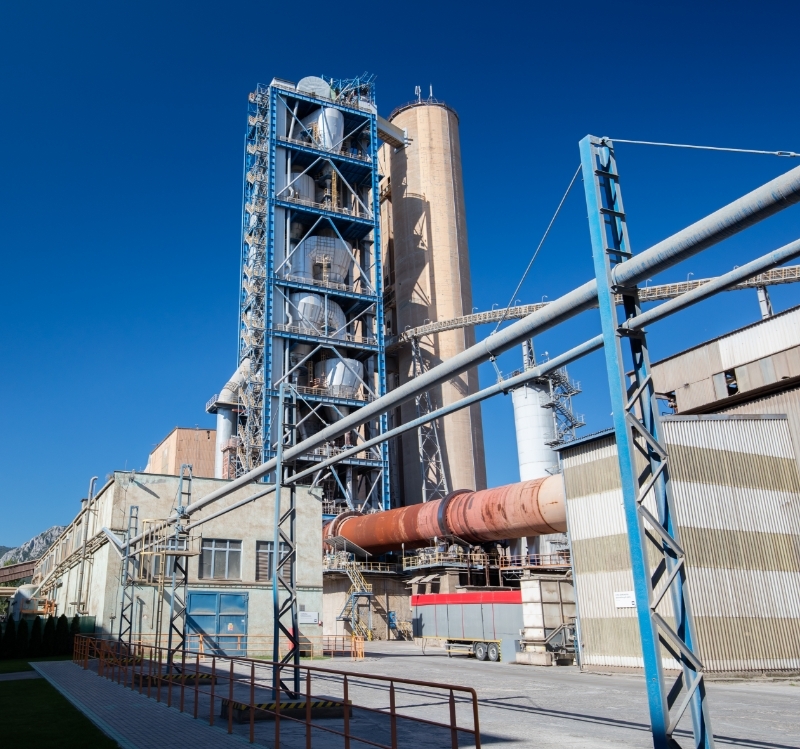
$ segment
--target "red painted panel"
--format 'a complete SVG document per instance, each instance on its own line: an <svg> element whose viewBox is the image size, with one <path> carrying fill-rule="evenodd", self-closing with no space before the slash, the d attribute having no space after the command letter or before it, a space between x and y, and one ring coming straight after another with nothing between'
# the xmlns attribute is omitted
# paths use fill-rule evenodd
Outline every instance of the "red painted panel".
<svg viewBox="0 0 800 749"><path fill-rule="evenodd" d="M411 606L419 606L439 604L477 604L484 603L491 604L504 603L521 604L521 590L511 591L479 592L448 594L433 594L411 595Z"/></svg>

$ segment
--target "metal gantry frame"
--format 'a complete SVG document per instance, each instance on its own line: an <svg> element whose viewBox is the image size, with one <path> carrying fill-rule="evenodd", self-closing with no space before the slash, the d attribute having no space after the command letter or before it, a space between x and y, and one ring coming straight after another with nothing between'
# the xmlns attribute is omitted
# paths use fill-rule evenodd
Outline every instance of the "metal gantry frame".
<svg viewBox="0 0 800 749"><path fill-rule="evenodd" d="M186 612L188 576L188 558L190 553L189 534L185 526L187 518L186 509L191 504L193 471L192 464L181 464L178 494L178 504L175 510L176 521L174 525L172 538L164 550L165 563L161 572L162 576L168 574L166 562L171 557L172 561L167 651L167 673L178 669L175 663L175 655L184 650L187 638L186 625Z"/></svg>
<svg viewBox="0 0 800 749"><path fill-rule="evenodd" d="M138 535L138 506L132 505L129 509L128 524L126 532L126 543L122 564L121 576L122 584L122 592L120 608L120 623L118 633L118 641L130 646L132 641L134 609L135 586L137 575L138 558L130 543L131 539Z"/></svg>
<svg viewBox="0 0 800 749"><path fill-rule="evenodd" d="M664 444L645 331L620 325L615 295L622 295L623 321L629 324L642 314L637 285L617 283L613 269L633 257L612 141L588 136L580 143L581 157L607 369L643 659L655 749L679 746L672 735L688 705L691 710L695 747L711 748L714 744L706 698L703 667L698 654L690 606L685 556L680 542L671 491L669 457ZM667 658L679 665L679 675L670 683L664 671ZM626 340L634 373L628 385L622 340Z"/></svg>

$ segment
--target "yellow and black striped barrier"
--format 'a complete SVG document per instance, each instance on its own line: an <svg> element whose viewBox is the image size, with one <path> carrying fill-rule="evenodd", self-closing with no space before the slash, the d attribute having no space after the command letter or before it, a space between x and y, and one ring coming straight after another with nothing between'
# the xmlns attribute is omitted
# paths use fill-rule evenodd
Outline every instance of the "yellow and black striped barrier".
<svg viewBox="0 0 800 749"><path fill-rule="evenodd" d="M340 718L344 716L344 702L332 700L317 700L310 703L312 718ZM221 718L227 718L229 707L233 710L233 717L239 722L250 722L250 705L222 698ZM307 712L307 703L303 701L284 702L280 701L280 715L295 718L305 719ZM259 720L274 720L277 709L276 701L254 704L254 719ZM352 716L352 704L348 708Z"/></svg>
<svg viewBox="0 0 800 749"><path fill-rule="evenodd" d="M144 687L148 684L157 685L160 679L163 682L170 682L177 684L185 683L186 686L194 686L196 681L199 684L212 684L212 674L205 672L200 672L196 674L191 672L187 672L184 680L184 674L178 673L162 674L160 677L158 674L136 673L133 678L138 685L139 681ZM213 678L213 683L217 683L219 678L216 674Z"/></svg>

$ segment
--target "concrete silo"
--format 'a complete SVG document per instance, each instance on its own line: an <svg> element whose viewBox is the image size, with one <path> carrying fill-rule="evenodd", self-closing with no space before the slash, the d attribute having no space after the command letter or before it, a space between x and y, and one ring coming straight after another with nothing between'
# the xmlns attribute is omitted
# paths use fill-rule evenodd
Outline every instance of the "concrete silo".
<svg viewBox="0 0 800 749"><path fill-rule="evenodd" d="M384 147L382 162L384 180L382 194L384 268L386 272L387 321L392 335L431 321L455 318L472 312L472 296L457 113L445 104L430 99L416 101L397 109L389 118L392 124L406 131L408 145L404 148ZM448 490L486 488L486 475L480 406L476 406L448 415L437 426L443 468ZM476 343L472 327L428 335L419 341L424 366L429 369ZM411 504L422 500L422 477L417 434L412 432L405 435L397 450L403 502ZM450 404L478 390L478 370L473 369L429 392L433 409ZM390 372L396 366L396 383L406 382L413 374L411 346L398 349L396 362L386 362ZM396 418L405 423L417 415L414 401L404 404Z"/></svg>

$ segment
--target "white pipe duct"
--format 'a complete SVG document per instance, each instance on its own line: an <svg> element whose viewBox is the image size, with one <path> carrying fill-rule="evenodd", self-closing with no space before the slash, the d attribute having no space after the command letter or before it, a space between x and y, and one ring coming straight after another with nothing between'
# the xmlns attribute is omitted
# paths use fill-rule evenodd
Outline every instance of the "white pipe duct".
<svg viewBox="0 0 800 749"><path fill-rule="evenodd" d="M223 449L234 434L236 429L236 416L234 409L238 404L238 397L239 391L244 383L250 368L250 358L245 358L221 391L217 400L217 415L215 449L215 455L214 478L223 478L224 460Z"/></svg>

